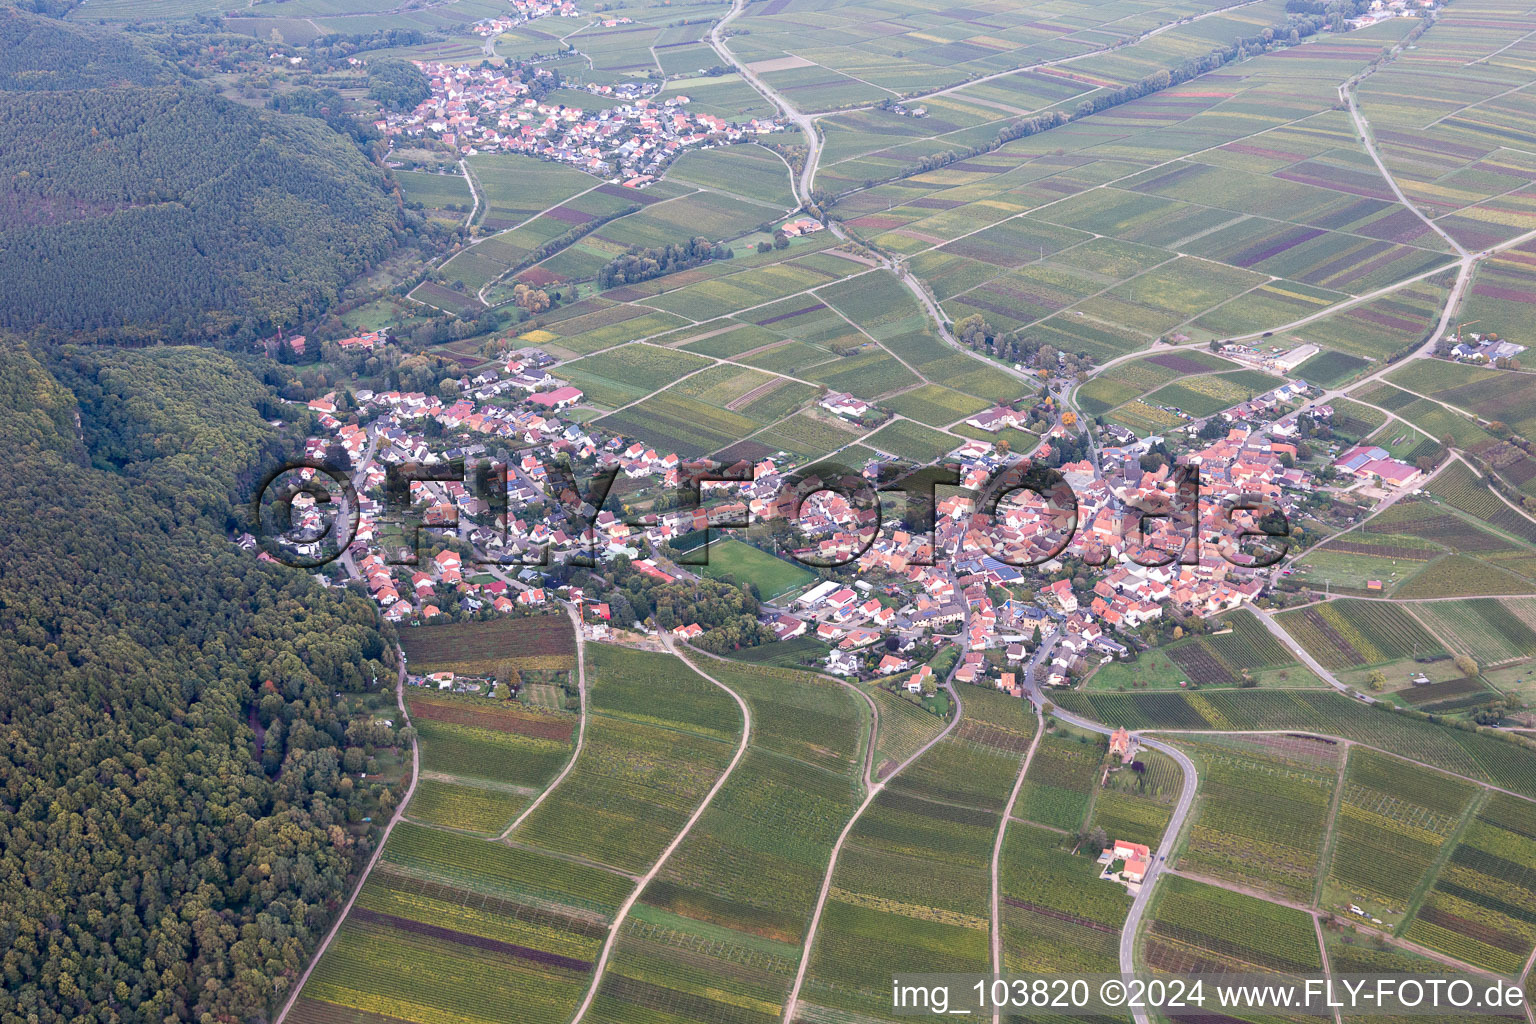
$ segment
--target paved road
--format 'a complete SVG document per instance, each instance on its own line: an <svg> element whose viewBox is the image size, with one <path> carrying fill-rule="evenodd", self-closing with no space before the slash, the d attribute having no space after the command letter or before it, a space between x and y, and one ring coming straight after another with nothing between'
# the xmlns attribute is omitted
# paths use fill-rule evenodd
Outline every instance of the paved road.
<svg viewBox="0 0 1536 1024"><path fill-rule="evenodd" d="M885 779L870 786L864 800L845 825L832 850L810 925L807 931L793 986L785 1004L784 1023L789 1024L794 1020L799 994L802 989L816 935L828 896L839 854L858 820L885 787L888 782L948 735L959 723L963 715L963 705L951 682L946 681L944 685L954 703L955 711L950 723L939 733L894 769ZM872 750L878 738L878 733L872 733L870 743Z"/></svg>
<svg viewBox="0 0 1536 1024"><path fill-rule="evenodd" d="M410 780L404 793L379 838L377 846L325 937L316 949L303 973L294 984L288 997L274 1020L274 1024L282 1024L296 1001L314 969L338 933L367 879L381 857L388 839L394 827L402 818L415 789L420 773L420 758L419 745L413 737L412 743ZM406 669L403 652L396 646L396 653L398 666L396 692L397 705L406 727L411 724L404 696Z"/></svg>
<svg viewBox="0 0 1536 1024"><path fill-rule="evenodd" d="M738 705L744 718L741 738L733 758L679 832L657 858L648 872L640 878L616 914L584 997L570 1024L580 1024L596 995L617 938L629 912L646 887L657 875L670 857L683 842L738 766L747 751L751 736L752 718L750 707L738 693L705 672L678 651L669 633L662 629L660 636L667 650L687 663L693 670L730 695Z"/></svg>
<svg viewBox="0 0 1536 1024"><path fill-rule="evenodd" d="M728 24L744 12L747 0L733 0L731 11L714 24L708 35L708 42L728 65L733 66L744 79L778 108L784 117L796 125L806 136L808 149L800 175L793 183L796 197L803 202L809 201L815 169L818 162L822 145L812 118L801 112L737 58L724 43L723 31Z"/></svg>
<svg viewBox="0 0 1536 1024"><path fill-rule="evenodd" d="M1135 972L1135 943L1141 922L1150 903L1158 879L1166 868L1164 857L1175 846L1195 799L1198 788L1198 773L1193 761L1181 751L1165 742L1138 733L1138 738L1143 745L1167 755L1180 765L1182 776L1182 787L1155 859L1151 862L1121 930L1119 961L1122 974L1129 975ZM1066 724L1098 734L1111 734L1114 730L1105 724L1079 717L1057 708L1051 714ZM1048 698L1042 694L1032 672L1025 675L1032 699L1042 704ZM1134 1010L1135 1024L1150 1024L1145 1010Z"/></svg>
<svg viewBox="0 0 1536 1024"><path fill-rule="evenodd" d="M470 173L465 160L461 158L459 162L459 166L472 194L473 205L464 222L465 227L472 225L480 205L480 199L479 192L476 188L474 178ZM488 49L492 44L489 38L486 45Z"/></svg>
<svg viewBox="0 0 1536 1024"><path fill-rule="evenodd" d="M1353 689L1340 681L1328 669L1323 666L1302 646L1293 640L1283 627L1278 624L1267 610L1254 606L1248 608L1278 641L1310 670L1340 692L1368 703L1378 703L1377 699Z"/></svg>

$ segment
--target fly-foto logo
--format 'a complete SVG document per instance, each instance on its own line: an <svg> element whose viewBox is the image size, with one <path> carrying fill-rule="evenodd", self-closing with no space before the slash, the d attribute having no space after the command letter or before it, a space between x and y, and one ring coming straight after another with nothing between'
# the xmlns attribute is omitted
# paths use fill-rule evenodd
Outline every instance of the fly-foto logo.
<svg viewBox="0 0 1536 1024"><path fill-rule="evenodd" d="M856 540L824 554L814 546L786 550L788 557L814 568L831 568L855 562L869 550L885 525L881 495L897 497L902 529L929 540L925 551L908 564L931 564L936 542L939 488L951 488L965 499L969 520L962 536L948 550L955 559L986 557L1017 567L1037 566L1063 555L1080 537L1082 523L1076 494L1060 471L1022 459L1000 468L977 487L960 487L960 467L882 464L872 477L833 462L818 463L786 475L762 506L774 517L796 525L815 495L839 495L860 528L848 534ZM1119 548L1136 564L1149 567L1198 564L1207 545L1229 564L1250 570L1272 566L1288 554L1289 520L1270 497L1253 493L1211 502L1203 498L1197 466L1173 466L1166 491L1126 500L1117 511ZM553 554L550 540L513 535L506 463L484 459L441 463L400 463L387 466L382 523L400 529L404 541L384 554L389 564L415 564L423 530L447 531L462 538L473 530L496 554L474 553L476 564L548 565ZM251 503L251 531L271 558L294 567L317 568L341 557L358 537L360 507L357 492L346 472L315 460L301 460L278 467L263 478ZM581 485L572 466L559 462L545 467L547 501L538 505L542 527L558 519L571 542L558 554L568 563L594 565L606 544L597 528L619 470L601 469ZM669 506L672 514L704 513L704 529L747 529L759 524L746 514L725 518L708 515L707 500L730 486L751 483L749 472L703 461L680 468ZM1074 553L1087 565L1104 565L1115 547L1086 536ZM483 526L460 514L461 503L448 498L448 485L480 503ZM655 523L609 513L605 527L644 531ZM679 564L706 565L708 546L703 546ZM439 498L425 516L413 513L420 497ZM1027 531L1017 528L1021 518L1033 525Z"/></svg>

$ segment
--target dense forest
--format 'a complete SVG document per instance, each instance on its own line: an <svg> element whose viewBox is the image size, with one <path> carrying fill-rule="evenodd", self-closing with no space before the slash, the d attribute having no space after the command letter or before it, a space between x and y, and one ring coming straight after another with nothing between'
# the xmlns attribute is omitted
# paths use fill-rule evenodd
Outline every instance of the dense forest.
<svg viewBox="0 0 1536 1024"><path fill-rule="evenodd" d="M16 9L0 2L0 91L79 89L129 85L142 86L167 83L173 79L173 70L156 55L145 53L129 36L84 28Z"/></svg>
<svg viewBox="0 0 1536 1024"><path fill-rule="evenodd" d="M334 302L343 285L393 249L404 231L400 206L383 171L372 165L356 147L314 118L258 111L218 98L200 87L184 84L107 90L0 92L0 276L8 285L0 326L27 329L40 325L62 331L113 331L182 340L210 337L254 337L313 316Z"/></svg>
<svg viewBox="0 0 1536 1024"><path fill-rule="evenodd" d="M372 608L360 597L325 593L304 574L258 562L231 544L224 532L246 479L281 441L262 418L268 391L225 355L187 348L60 354L53 374L17 341L0 340L0 437L8 454L5 488L0 493L0 949L0 1019L36 1021L249 1020L266 1012L305 963L370 842L362 817L387 813L393 795L355 770L396 742L392 728L339 711L337 696L394 681Z"/></svg>
<svg viewBox="0 0 1536 1024"><path fill-rule="evenodd" d="M399 111L410 111L431 95L430 85L427 79L415 65L403 59L376 57L368 61L367 76L370 97L389 109Z"/></svg>

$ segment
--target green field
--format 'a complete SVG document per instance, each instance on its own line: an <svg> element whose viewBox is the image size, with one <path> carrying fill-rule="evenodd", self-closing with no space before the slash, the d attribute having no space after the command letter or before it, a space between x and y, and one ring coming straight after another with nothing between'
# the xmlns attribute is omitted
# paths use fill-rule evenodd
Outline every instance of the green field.
<svg viewBox="0 0 1536 1024"><path fill-rule="evenodd" d="M1357 748L1350 751L1343 795L1335 822L1335 834L1323 895L1324 903L1345 912L1351 903L1395 926L1406 912L1413 897L1476 795L1473 785L1374 751ZM1383 846L1380 836L1393 835L1393 843Z"/></svg>
<svg viewBox="0 0 1536 1024"><path fill-rule="evenodd" d="M411 670L418 673L448 671L470 674L493 674L506 663L517 669L570 670L575 668L575 640L570 621L566 616L557 614L522 617L506 617L483 621L424 626L402 631L401 642Z"/></svg>
<svg viewBox="0 0 1536 1024"><path fill-rule="evenodd" d="M1142 948L1143 961L1155 971L1184 973L1192 962L1201 964L1201 970L1223 970L1235 973L1258 973L1307 974L1321 971L1321 954L1311 918L1305 912L1273 904L1248 895L1178 877L1169 877L1159 885Z"/></svg>
<svg viewBox="0 0 1536 1024"><path fill-rule="evenodd" d="M920 948L936 971L986 970L992 845L1002 810L1035 727L1022 702L991 691L967 687L960 692L961 718L958 727L892 780L856 822L833 871L829 896L810 958L802 999L807 1013L845 1012L889 1016L889 980Z"/></svg>
<svg viewBox="0 0 1536 1024"><path fill-rule="evenodd" d="M806 673L701 659L700 666L743 696L753 711L753 734L746 758L659 876L646 887L616 945L614 954L592 1007L592 1020L628 1022L658 1002L690 1007L693 1020L721 1019L744 1000L763 1008L783 1005L832 846L858 801L857 777L869 725L865 703L848 689Z"/></svg>
<svg viewBox="0 0 1536 1024"><path fill-rule="evenodd" d="M1183 683L1199 687L1210 686L1275 685L1291 687L1325 685L1300 664L1249 611L1237 609L1211 623L1212 634L1188 637L1143 653L1132 661L1109 661L1090 677L1090 687L1097 690L1179 689Z"/></svg>
<svg viewBox="0 0 1536 1024"><path fill-rule="evenodd" d="M708 563L697 570L711 579L727 579L737 583L754 585L763 600L767 601L812 582L816 576L801 565L779 558L741 541L729 538L712 542L707 549Z"/></svg>
<svg viewBox="0 0 1536 1024"><path fill-rule="evenodd" d="M730 760L741 723L739 710L729 696L667 655L599 646L588 650L589 712L586 746L567 779L520 825L513 840L557 853L579 856L626 871L644 871L668 843Z"/></svg>
<svg viewBox="0 0 1536 1024"><path fill-rule="evenodd" d="M1115 726L1204 731L1282 730L1339 737L1387 751L1413 750L1415 759L1437 769L1490 783L1536 800L1536 760L1532 747L1510 737L1446 727L1417 716L1364 704L1334 691L1261 689L1257 690L1213 690L1196 693L1062 693L1053 696L1063 710Z"/></svg>
<svg viewBox="0 0 1536 1024"><path fill-rule="evenodd" d="M1215 738L1209 741L1179 741L1199 767L1200 797L1179 864L1196 873L1252 886L1281 897L1306 902L1310 900L1318 874L1341 752L1337 746L1316 741L1266 737L1242 740Z"/></svg>

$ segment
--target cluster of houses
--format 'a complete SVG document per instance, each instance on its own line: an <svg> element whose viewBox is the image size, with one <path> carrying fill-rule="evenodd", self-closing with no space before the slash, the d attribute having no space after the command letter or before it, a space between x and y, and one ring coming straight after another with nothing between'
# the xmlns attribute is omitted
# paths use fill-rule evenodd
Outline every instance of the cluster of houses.
<svg viewBox="0 0 1536 1024"><path fill-rule="evenodd" d="M1366 12L1348 22L1350 28L1361 28L1399 17L1420 17L1438 7L1439 0L1372 0Z"/></svg>
<svg viewBox="0 0 1536 1024"><path fill-rule="evenodd" d="M518 153L571 164L598 176L613 177L632 187L644 187L686 148L743 141L773 132L779 127L775 121L755 118L741 124L711 114L690 111L688 95L652 96L659 86L653 82L584 86L584 91L614 100L613 106L595 110L536 98L520 76L489 66L416 61L430 83L431 95L410 112L383 114L374 126L389 139L435 140L464 156L487 152ZM554 72L540 67L533 74L554 84Z"/></svg>
<svg viewBox="0 0 1536 1024"><path fill-rule="evenodd" d="M556 16L570 18L578 17L582 14L573 0L562 0L556 3L549 0L510 0L512 14L483 19L475 24L472 31L481 36L493 36L510 30L521 24L542 18ZM630 19L624 18L623 22L628 23Z"/></svg>
<svg viewBox="0 0 1536 1024"><path fill-rule="evenodd" d="M1514 359L1527 350L1525 346L1498 339L1496 336L1470 332L1461 338L1447 339L1456 341L1450 350L1450 356L1458 361L1477 363L1493 363L1501 359Z"/></svg>
<svg viewBox="0 0 1536 1024"><path fill-rule="evenodd" d="M923 665L935 651L952 645L959 657L955 678L1020 693L1031 652L1043 685L1070 686L1098 661L1127 654L1136 632L1170 613L1208 617L1260 597L1268 575L1231 563L1236 529L1257 529L1254 512L1225 513L1224 499L1258 494L1284 511L1313 488L1312 475L1299 466L1293 416L1268 421L1280 404L1305 393L1305 382L1293 382L1242 408L1223 436L1169 461L1142 459L1161 439L1133 439L1059 468L1077 502L1075 515L1022 491L987 515L977 509L974 496L1017 455L986 440L966 440L944 458L960 466L961 489L938 500L932 535L853 503L838 488L811 489L801 505L783 485L796 460L782 452L727 468L734 482L705 489L703 504L627 518L599 509L588 521L555 499L549 465L568 459L582 476L610 467L640 484L625 497L677 486L692 465L679 455L562 416L584 399L581 390L560 379L554 359L532 347L510 354L501 365L463 378L452 401L422 392L356 390L345 414L331 394L309 403L326 435L312 440L308 454L318 458L340 449L352 460L359 485L359 528L348 566L393 622L426 622L444 613L450 601L461 611L510 613L554 599L535 564L580 555L619 557L660 579L690 578L687 567L667 565L661 553L693 531L797 517L789 535L801 561L846 562L846 567L761 609L761 620L781 641L808 635L826 644L827 671L865 677L902 676L909 688L934 684ZM411 488L423 522L504 563L495 572L465 571L453 550L442 551L426 566L399 565L383 551L382 490L389 462L439 462L502 450L516 453L507 469L507 516L501 519L471 481L415 482ZM1397 482L1417 473L1374 448L1341 456L1340 467ZM1183 517L1147 515L1179 501L1178 465L1197 466L1203 496L1199 509ZM830 393L818 400L832 414L858 418L873 408L850 394ZM1021 413L1000 405L969 420L989 433L1020 424ZM1048 432L1035 456L1048 459L1069 430L1059 425ZM1085 586L1080 569L1067 576L1063 552L1095 568ZM685 622L678 637L695 639L704 627ZM872 481L877 465L851 468ZM1024 553L1039 563L1032 569L1020 568ZM361 334L359 348L382 342Z"/></svg>

